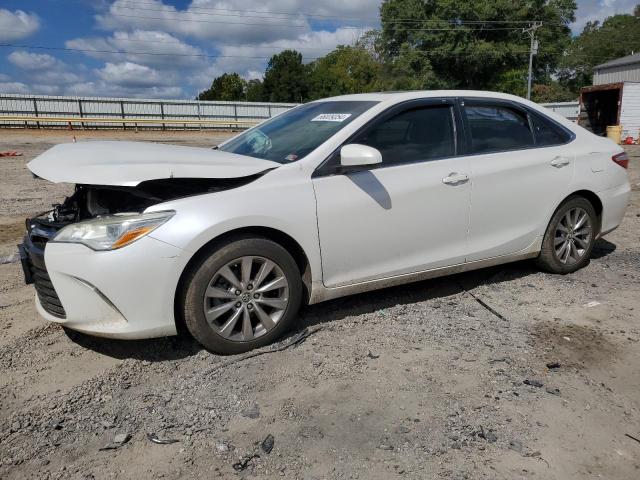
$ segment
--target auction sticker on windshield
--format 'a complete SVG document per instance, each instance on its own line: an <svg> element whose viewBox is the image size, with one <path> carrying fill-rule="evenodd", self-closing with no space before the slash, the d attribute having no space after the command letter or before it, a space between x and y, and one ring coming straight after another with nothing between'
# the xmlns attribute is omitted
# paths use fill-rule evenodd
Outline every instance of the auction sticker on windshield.
<svg viewBox="0 0 640 480"><path fill-rule="evenodd" d="M317 121L338 122L342 122L351 116L351 113L324 113L315 117L310 121Z"/></svg>

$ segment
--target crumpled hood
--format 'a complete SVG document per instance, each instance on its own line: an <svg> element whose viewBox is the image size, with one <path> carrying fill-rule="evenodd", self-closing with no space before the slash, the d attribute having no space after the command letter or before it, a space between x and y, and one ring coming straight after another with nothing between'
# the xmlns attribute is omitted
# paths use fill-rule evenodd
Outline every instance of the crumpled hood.
<svg viewBox="0 0 640 480"><path fill-rule="evenodd" d="M267 170L279 167L278 163L206 148L191 147L142 142L96 141L56 145L33 160L26 165L35 175L55 183L62 182L81 184L121 186L135 186L144 181L169 178L238 178L254 175Z"/></svg>

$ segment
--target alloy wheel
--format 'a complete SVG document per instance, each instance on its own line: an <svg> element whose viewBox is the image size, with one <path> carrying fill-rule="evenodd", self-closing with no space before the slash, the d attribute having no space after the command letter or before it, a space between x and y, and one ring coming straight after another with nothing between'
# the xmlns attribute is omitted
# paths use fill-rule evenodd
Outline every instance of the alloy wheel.
<svg viewBox="0 0 640 480"><path fill-rule="evenodd" d="M554 239L554 246L556 258L563 264L568 265L574 264L581 260L589 248L592 238L592 223L589 214L582 207L575 207L570 209L565 213L557 224Z"/></svg>
<svg viewBox="0 0 640 480"><path fill-rule="evenodd" d="M209 325L221 336L232 341L250 341L263 335L274 328L282 317L289 303L289 283L282 269L274 262L261 256L244 256L229 262L217 271L210 280L204 295L204 314Z"/></svg>

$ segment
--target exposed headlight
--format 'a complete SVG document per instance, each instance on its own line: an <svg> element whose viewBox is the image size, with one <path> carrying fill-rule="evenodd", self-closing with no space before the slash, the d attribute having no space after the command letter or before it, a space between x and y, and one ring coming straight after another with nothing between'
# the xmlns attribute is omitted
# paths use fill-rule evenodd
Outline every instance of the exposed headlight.
<svg viewBox="0 0 640 480"><path fill-rule="evenodd" d="M59 231L52 241L70 243L81 243L95 250L114 250L130 244L148 234L170 219L176 213L172 211L162 211L144 214L118 214L72 224L65 227Z"/></svg>

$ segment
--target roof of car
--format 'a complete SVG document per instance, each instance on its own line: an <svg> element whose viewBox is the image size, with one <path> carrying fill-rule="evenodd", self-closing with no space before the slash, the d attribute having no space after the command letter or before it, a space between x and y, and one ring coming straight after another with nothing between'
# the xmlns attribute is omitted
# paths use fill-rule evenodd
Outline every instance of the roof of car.
<svg viewBox="0 0 640 480"><path fill-rule="evenodd" d="M425 90L421 91L399 91L377 92L357 94L345 95L321 99L320 101L376 101L380 102L385 101L397 101L419 98L465 97L482 97L498 99L521 101L527 102L523 98L512 95L499 92L472 90Z"/></svg>
<svg viewBox="0 0 640 480"><path fill-rule="evenodd" d="M575 124L557 113L531 101L517 96L500 92L473 90L425 90L423 91L402 91L378 92L337 96L318 100L315 102L336 101L366 101L379 102L384 106L390 106L405 101L414 99L429 98L471 97L513 101L538 111L549 117L553 118L557 122L572 129Z"/></svg>

